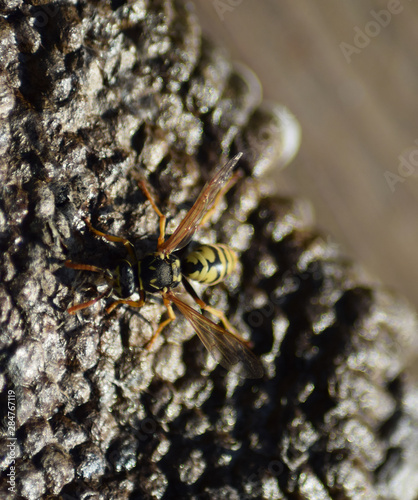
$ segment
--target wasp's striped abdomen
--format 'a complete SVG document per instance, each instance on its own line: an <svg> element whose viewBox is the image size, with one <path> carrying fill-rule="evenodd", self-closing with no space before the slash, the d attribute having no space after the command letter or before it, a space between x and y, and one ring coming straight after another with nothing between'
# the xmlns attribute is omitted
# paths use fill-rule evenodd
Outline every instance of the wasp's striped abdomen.
<svg viewBox="0 0 418 500"><path fill-rule="evenodd" d="M218 244L216 245L202 245L186 256L182 264L182 273L187 277L198 282L209 285L214 285L220 282L235 269L237 258L237 254L226 245Z"/></svg>

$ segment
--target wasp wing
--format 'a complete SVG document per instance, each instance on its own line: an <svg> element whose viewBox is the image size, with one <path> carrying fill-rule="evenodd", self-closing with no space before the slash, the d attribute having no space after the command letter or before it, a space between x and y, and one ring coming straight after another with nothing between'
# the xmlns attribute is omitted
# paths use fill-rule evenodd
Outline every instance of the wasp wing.
<svg viewBox="0 0 418 500"><path fill-rule="evenodd" d="M216 361L222 365L225 369L233 371L243 378L259 378L263 376L264 371L261 362L246 345L244 341L216 324L182 301L175 294L169 293L168 297L177 307L180 311L191 324L202 342L206 348Z"/></svg>
<svg viewBox="0 0 418 500"><path fill-rule="evenodd" d="M215 175L203 188L197 199L175 231L158 249L167 254L173 252L182 248L188 244L192 238L206 212L210 209L218 193L229 179L234 167L241 157L243 153L238 153L218 171Z"/></svg>

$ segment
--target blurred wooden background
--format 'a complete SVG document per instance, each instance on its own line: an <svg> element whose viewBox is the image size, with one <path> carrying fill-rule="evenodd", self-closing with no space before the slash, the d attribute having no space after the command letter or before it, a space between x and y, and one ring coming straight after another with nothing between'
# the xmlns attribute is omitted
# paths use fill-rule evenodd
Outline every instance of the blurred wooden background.
<svg viewBox="0 0 418 500"><path fill-rule="evenodd" d="M274 176L278 192L308 198L314 206L319 228L332 235L345 253L360 263L377 279L405 295L414 305L418 304L418 4L409 0L338 2L334 0L301 1L283 0L194 0L203 30L221 45L227 48L234 59L245 63L258 75L264 90L264 98L285 104L298 119L302 128L302 141L300 153L285 170L276 172ZM406 166L399 170L401 156L405 158Z"/></svg>

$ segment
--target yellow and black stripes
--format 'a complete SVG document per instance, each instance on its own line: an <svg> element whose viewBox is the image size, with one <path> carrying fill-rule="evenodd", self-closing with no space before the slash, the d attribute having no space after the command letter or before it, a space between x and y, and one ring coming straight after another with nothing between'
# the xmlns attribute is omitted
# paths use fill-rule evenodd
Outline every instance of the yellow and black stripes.
<svg viewBox="0 0 418 500"><path fill-rule="evenodd" d="M211 245L207 244L199 247L188 255L186 257L182 263L182 273L187 277L198 282L208 285L214 285L220 282L235 269L237 258L237 254L227 246L221 244Z"/></svg>

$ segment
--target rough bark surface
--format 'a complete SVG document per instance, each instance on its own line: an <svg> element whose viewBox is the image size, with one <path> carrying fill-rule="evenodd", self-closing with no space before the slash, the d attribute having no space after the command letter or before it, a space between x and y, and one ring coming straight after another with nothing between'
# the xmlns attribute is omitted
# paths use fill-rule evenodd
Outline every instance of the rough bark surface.
<svg viewBox="0 0 418 500"><path fill-rule="evenodd" d="M0 496L10 498L10 469L14 465L16 498L173 498L230 499L254 498L365 499L413 499L418 496L417 457L418 436L417 375L408 369L418 355L415 317L406 304L366 278L335 246L314 230L311 214L304 202L274 197L262 198L254 175L281 158L284 128L276 108L263 105L257 81L243 68L232 64L225 53L203 37L190 5L181 1L61 1L49 2L1 1L0 76L1 153L0 244L1 469ZM169 219L168 232L173 231L221 160L241 150L247 154L240 163L243 174L212 223L199 232L198 240L230 244L240 255L240 269L222 285L201 291L210 304L222 309L244 336L250 338L267 371L263 379L245 382L215 364L181 316L162 333L150 353L143 349L166 311L156 295L140 311L122 306L106 316L104 300L72 317L66 311L69 305L94 297L104 287L99 275L64 268L65 259L111 268L126 254L124 246L106 242L89 232L83 220L87 216L96 228L132 239L139 257L155 249L159 221L137 186L137 178L147 179ZM9 410L11 393L16 396L16 419ZM10 437L17 437L11 456Z"/></svg>

